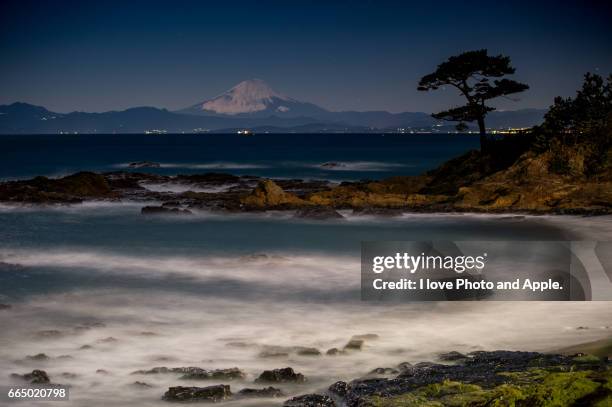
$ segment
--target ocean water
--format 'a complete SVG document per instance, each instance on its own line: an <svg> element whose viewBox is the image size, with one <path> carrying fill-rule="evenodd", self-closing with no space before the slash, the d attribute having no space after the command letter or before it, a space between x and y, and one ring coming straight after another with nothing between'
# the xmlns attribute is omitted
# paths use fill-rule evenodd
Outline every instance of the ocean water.
<svg viewBox="0 0 612 407"><path fill-rule="evenodd" d="M507 349L548 351L610 336L612 321L608 302L561 303L549 302L487 302L380 304L360 301L360 241L369 240L607 240L612 234L612 217L510 216L457 214L408 214L395 218L363 217L344 212L345 219L322 222L299 220L284 212L226 215L199 212L186 217L145 217L139 214L142 202L95 202L72 206L46 207L0 205L0 302L13 305L9 310L0 310L0 385L12 384L9 373L25 373L37 368L47 371L53 382L71 385L71 406L142 406L167 405L160 398L170 385L203 386L220 383L213 381L186 381L173 374L141 375L132 372L157 366L196 366L207 369L239 367L247 373L247 379L229 382L234 392L246 387L264 387L252 381L265 369L291 367L307 376L308 382L302 385L279 385L287 396L319 391L336 381L363 377L374 368L436 359L438 352ZM86 170L106 170L125 161L150 160L181 165L159 169L166 173L205 171L185 164L208 165L212 162L267 163L265 168L233 169L234 173L261 171L260 175L335 179L377 177L430 168L437 162L471 147L450 138L425 147L421 155L417 145L396 140L382 146L362 138L344 150L338 140L319 139L308 149L306 137L299 135L303 147L291 149L289 144L251 156L239 140L232 140L234 154L189 136L198 148L177 142L171 149L157 136L113 136L113 142L96 135L91 146L79 137L75 139L62 138L63 150L51 142L53 138L29 139L36 161L31 167L20 142L8 149L11 160L1 162L3 178ZM367 341L363 351L341 356L302 356L292 353L287 357L265 358L260 354L270 347L308 346L323 351L344 346L353 335L375 333L379 339ZM303 164L329 161L376 163L386 171L325 171ZM281 406L283 399L243 400L224 403L228 406ZM26 357L44 352L50 359L37 362ZM134 381L144 381L152 387L134 387ZM415 167L391 167L404 162Z"/></svg>
<svg viewBox="0 0 612 407"><path fill-rule="evenodd" d="M416 175L468 150L478 147L478 137L471 135L439 134L416 135L366 134L260 134L248 137L231 134L204 134L200 135L70 135L0 136L0 179L28 178L39 175L58 176L84 170L99 171L129 170L128 163L138 161L151 161L161 163L161 168L146 171L164 174L215 172L283 178L308 178L344 180L377 179L394 175ZM333 169L320 167L329 161L340 164Z"/></svg>

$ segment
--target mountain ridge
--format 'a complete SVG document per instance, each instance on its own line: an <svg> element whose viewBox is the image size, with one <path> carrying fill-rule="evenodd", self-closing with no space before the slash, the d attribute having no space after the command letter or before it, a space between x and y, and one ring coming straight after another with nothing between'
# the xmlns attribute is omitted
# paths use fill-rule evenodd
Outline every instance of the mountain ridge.
<svg viewBox="0 0 612 407"><path fill-rule="evenodd" d="M423 112L410 112L392 113L385 111L330 111L311 103L297 100L276 91L261 79L251 79L240 83L219 95L183 109L175 111L147 106L134 107L123 110L92 113L78 111L67 113L55 113L41 106L18 102L8 105L0 105L0 134L105 133L182 133L229 132L246 128L266 132L454 132L454 124L438 120ZM488 128L529 127L541 123L545 109L521 109L513 111L493 111L487 117Z"/></svg>

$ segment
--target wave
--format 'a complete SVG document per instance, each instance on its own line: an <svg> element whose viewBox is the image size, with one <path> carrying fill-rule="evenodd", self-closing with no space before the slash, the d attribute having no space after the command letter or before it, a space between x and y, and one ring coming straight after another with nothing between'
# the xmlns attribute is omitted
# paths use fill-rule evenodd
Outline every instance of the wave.
<svg viewBox="0 0 612 407"><path fill-rule="evenodd" d="M197 163L177 163L161 162L159 168L168 168L191 169L259 169L270 168L269 165L254 163L221 162ZM112 165L113 168L130 168L130 163L120 163Z"/></svg>
<svg viewBox="0 0 612 407"><path fill-rule="evenodd" d="M312 168L316 168L323 171L370 171L374 172L379 171L387 171L399 168L407 167L411 167L410 165L395 163L371 161L350 161L346 162L342 161L334 161L320 164L316 164L309 166Z"/></svg>

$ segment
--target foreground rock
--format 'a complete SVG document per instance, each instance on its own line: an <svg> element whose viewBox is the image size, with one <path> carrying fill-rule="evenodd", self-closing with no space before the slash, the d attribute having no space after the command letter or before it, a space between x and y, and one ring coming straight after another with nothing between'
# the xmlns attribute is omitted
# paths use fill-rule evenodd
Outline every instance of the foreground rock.
<svg viewBox="0 0 612 407"><path fill-rule="evenodd" d="M30 373L27 373L22 375L13 373L11 376L13 378L23 380L32 384L37 384L50 383L50 379L46 372L42 370L34 370Z"/></svg>
<svg viewBox="0 0 612 407"><path fill-rule="evenodd" d="M215 385L217 386L199 387L188 387L178 386L169 388L162 397L163 400L177 402L196 402L200 401L207 402L218 402L230 399L232 396L229 385Z"/></svg>
<svg viewBox="0 0 612 407"><path fill-rule="evenodd" d="M284 402L282 407L336 407L335 403L329 396L316 394L308 394L306 395L298 396Z"/></svg>
<svg viewBox="0 0 612 407"><path fill-rule="evenodd" d="M286 383L284 382L302 383L306 381L305 376L300 373L296 373L292 368L289 367L285 368L271 370L267 370L261 373L259 377L255 381L258 383Z"/></svg>
<svg viewBox="0 0 612 407"><path fill-rule="evenodd" d="M473 352L452 365L426 362L413 365L406 365L396 378L371 378L356 380L345 386L339 385L340 391L334 393L339 396L344 392L343 403L349 407L362 407L427 406L512 406L601 405L612 402L612 375L610 363L596 358L574 357L527 352L502 351L486 352Z"/></svg>
<svg viewBox="0 0 612 407"><path fill-rule="evenodd" d="M252 398L276 398L284 396L283 392L279 389L271 386L264 388L260 389L246 388L242 389L237 393L237 397Z"/></svg>

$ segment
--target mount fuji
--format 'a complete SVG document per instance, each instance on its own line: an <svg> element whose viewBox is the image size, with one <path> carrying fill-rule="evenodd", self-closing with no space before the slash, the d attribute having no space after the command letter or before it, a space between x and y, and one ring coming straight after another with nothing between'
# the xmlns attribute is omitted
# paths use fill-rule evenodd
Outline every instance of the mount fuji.
<svg viewBox="0 0 612 407"><path fill-rule="evenodd" d="M184 114L209 115L219 115L237 117L268 117L272 116L283 117L304 117L321 118L330 112L311 103L302 102L286 96L272 89L267 83L260 79L250 79L242 82L220 95L179 111Z"/></svg>

